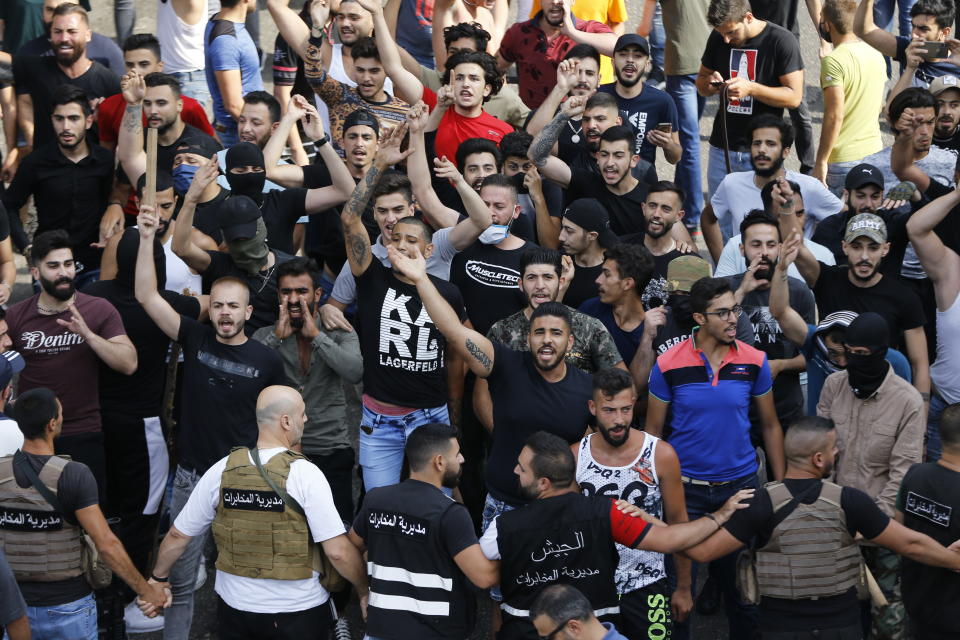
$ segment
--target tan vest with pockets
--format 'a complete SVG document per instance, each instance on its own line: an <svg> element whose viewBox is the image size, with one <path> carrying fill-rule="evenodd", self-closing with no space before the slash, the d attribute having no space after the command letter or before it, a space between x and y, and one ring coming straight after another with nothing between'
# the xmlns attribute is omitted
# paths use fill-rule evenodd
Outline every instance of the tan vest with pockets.
<svg viewBox="0 0 960 640"><path fill-rule="evenodd" d="M862 559L859 548L847 530L845 516L841 506L841 486L824 480L818 499L812 504L799 504L774 530L767 544L756 552L756 576L761 596L789 599L813 599L838 595L860 585ZM775 482L766 486L775 513L794 497L782 483Z"/></svg>
<svg viewBox="0 0 960 640"><path fill-rule="evenodd" d="M309 579L320 566L317 545L312 542L306 518L284 504L283 500L270 488L250 458L249 448L240 447L232 450L221 478L221 493L212 529L219 554L216 566L218 570L242 577L287 580ZM263 466L277 487L285 491L291 463L305 457L290 450L275 455Z"/></svg>
<svg viewBox="0 0 960 640"><path fill-rule="evenodd" d="M69 523L63 515L56 511L32 485L25 488L19 486L14 478L13 456L0 458L0 542L17 581L54 582L76 577L82 574L81 554L82 550L81 529ZM42 483L56 495L59 478L69 459L52 455L38 474Z"/></svg>

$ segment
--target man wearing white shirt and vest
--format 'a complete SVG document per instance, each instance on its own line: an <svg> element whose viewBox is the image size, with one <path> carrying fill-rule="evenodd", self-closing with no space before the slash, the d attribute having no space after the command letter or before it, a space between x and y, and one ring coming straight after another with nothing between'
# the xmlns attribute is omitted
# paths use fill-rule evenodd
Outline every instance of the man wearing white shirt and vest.
<svg viewBox="0 0 960 640"><path fill-rule="evenodd" d="M320 554L358 590L362 613L366 613L367 583L360 555L347 537L322 472L306 458L290 450L299 444L306 418L304 401L298 392L289 387L271 386L259 393L256 409L259 437L255 448L238 447L205 472L161 544L150 582L165 583L171 568L194 536L203 535L211 525L219 554L215 590L218 596L218 632L220 639L243 639L323 637L332 624L328 603L329 593L319 578ZM145 603L141 607L148 616L156 610Z"/></svg>
<svg viewBox="0 0 960 640"><path fill-rule="evenodd" d="M468 510L441 491L457 487L464 461L455 430L447 424L433 423L418 427L407 439L405 452L410 468L410 478L398 484L369 491L349 533L350 541L367 553L370 578L369 616L366 631L368 640L407 640L412 638L461 640L470 635L474 625L475 596L468 588L467 579L481 589L495 585L499 577L499 563L488 559L482 554Z"/></svg>

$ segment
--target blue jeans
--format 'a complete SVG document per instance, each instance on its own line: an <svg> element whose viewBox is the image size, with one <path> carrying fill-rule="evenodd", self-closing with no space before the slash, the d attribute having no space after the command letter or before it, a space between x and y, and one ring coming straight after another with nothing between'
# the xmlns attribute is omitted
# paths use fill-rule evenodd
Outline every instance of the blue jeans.
<svg viewBox="0 0 960 640"><path fill-rule="evenodd" d="M402 416L390 416L377 413L364 406L362 409L359 462L362 467L364 484L367 491L378 487L392 485L399 482L407 437L417 428L426 424L435 423L449 424L448 407L444 404L438 407L419 409Z"/></svg>
<svg viewBox="0 0 960 640"><path fill-rule="evenodd" d="M828 163L828 170L826 178L827 187L834 195L840 198L844 189L845 179L850 170L861 163L863 159L859 160L834 163Z"/></svg>
<svg viewBox="0 0 960 640"><path fill-rule="evenodd" d="M97 609L93 594L92 593L75 601L59 605L50 606L26 607L33 640L97 640L98 635L97 624Z"/></svg>
<svg viewBox="0 0 960 640"><path fill-rule="evenodd" d="M134 0L115 0L114 16L117 34L117 41L121 48L128 37L132 34L136 19L136 13Z"/></svg>
<svg viewBox="0 0 960 640"><path fill-rule="evenodd" d="M655 12L651 26L651 30L649 36L649 41L651 52L652 63L654 68L658 68L662 70L664 67L664 50L666 37L663 25L661 8L658 1L655 6Z"/></svg>
<svg viewBox="0 0 960 640"><path fill-rule="evenodd" d="M939 425L942 412L947 407L947 403L943 398L936 394L931 394L929 406L927 427L926 458L925 462L934 462L940 459L942 450L941 439L939 429Z"/></svg>
<svg viewBox="0 0 960 640"><path fill-rule="evenodd" d="M711 198L727 173L723 149L710 145L708 157L708 193ZM751 159L749 151L737 151L731 150L729 154L731 166L731 172L752 171ZM733 230L732 221L728 221L720 226L724 243L739 231Z"/></svg>
<svg viewBox="0 0 960 640"><path fill-rule="evenodd" d="M912 24L910 16L910 11L917 0L876 0L873 11L875 24L882 29L889 31L892 29L894 18L894 4L899 5L899 11L897 14L897 19L900 35L910 37L912 30Z"/></svg>
<svg viewBox="0 0 960 640"><path fill-rule="evenodd" d="M729 638L744 639L749 640L755 637L758 623L758 610L756 605L750 605L742 602L736 585L736 559L740 552L738 551L709 563L710 576L718 582L722 593L729 627ZM720 508L724 502L741 489L758 487L756 474L752 474L720 486L708 486L683 483L688 515L691 521ZM674 621L673 640L687 640L690 636L690 619L683 622ZM671 592L675 589L676 581L675 571L668 574ZM698 565L693 562L692 569L692 583L696 586Z"/></svg>
<svg viewBox="0 0 960 640"><path fill-rule="evenodd" d="M487 494L482 514L482 519L481 534L486 531L490 524L501 514L516 508ZM496 602L502 602L502 594L499 584L490 588L490 597Z"/></svg>
<svg viewBox="0 0 960 640"><path fill-rule="evenodd" d="M697 228L704 203L701 172L699 122L704 109L705 99L698 94L695 84L696 75L666 76L666 91L674 100L678 113L680 143L683 150L675 172L675 182L686 194L683 223L690 228Z"/></svg>
<svg viewBox="0 0 960 640"><path fill-rule="evenodd" d="M194 605L193 595L205 540L210 533L192 537L180 558L174 563L169 576L173 599L172 605L164 613L164 640L188 640ZM172 497L170 507L170 519L171 527L185 505L194 488L199 481L201 474L178 465L175 472Z"/></svg>
<svg viewBox="0 0 960 640"><path fill-rule="evenodd" d="M206 108L210 102L211 98L204 71L201 70L190 71L174 72L170 74L176 78L180 82L182 95L190 97L196 100Z"/></svg>
<svg viewBox="0 0 960 640"><path fill-rule="evenodd" d="M238 129L235 123L231 124L221 123L217 122L214 126L217 135L221 143L225 149L229 149L239 143ZM217 127L222 127L226 128L226 131L222 131Z"/></svg>

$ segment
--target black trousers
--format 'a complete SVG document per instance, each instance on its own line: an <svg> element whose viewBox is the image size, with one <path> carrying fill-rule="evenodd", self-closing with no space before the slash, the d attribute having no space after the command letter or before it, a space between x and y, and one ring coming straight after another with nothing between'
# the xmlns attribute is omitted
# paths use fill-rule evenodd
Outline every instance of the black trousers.
<svg viewBox="0 0 960 640"><path fill-rule="evenodd" d="M326 638L332 626L332 616L328 602L307 610L289 613L273 613L263 614L240 611L229 606L218 596L217 600L218 636L220 640L304 640L312 638Z"/></svg>
<svg viewBox="0 0 960 640"><path fill-rule="evenodd" d="M862 640L860 624L846 627L820 629L801 631L777 632L761 631L761 637L764 640Z"/></svg>
<svg viewBox="0 0 960 640"><path fill-rule="evenodd" d="M100 503L105 504L105 457L103 435L100 431L75 435L59 436L54 443L56 455L66 455L75 461L81 462L89 467L98 485Z"/></svg>
<svg viewBox="0 0 960 640"><path fill-rule="evenodd" d="M347 525L348 530L355 514L353 499L353 471L356 461L355 451L352 447L330 450L327 454L305 453L306 457L320 468L327 480L330 487L335 506L341 518Z"/></svg>

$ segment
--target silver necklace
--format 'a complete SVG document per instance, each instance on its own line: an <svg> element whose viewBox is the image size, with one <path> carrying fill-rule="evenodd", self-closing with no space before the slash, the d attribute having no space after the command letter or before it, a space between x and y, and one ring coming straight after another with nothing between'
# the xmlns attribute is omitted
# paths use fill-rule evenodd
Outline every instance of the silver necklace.
<svg viewBox="0 0 960 640"><path fill-rule="evenodd" d="M575 129L571 121L569 120L566 122L573 133L570 140L574 143L579 143L580 139L581 139L579 134L582 132L582 125L578 128Z"/></svg>

